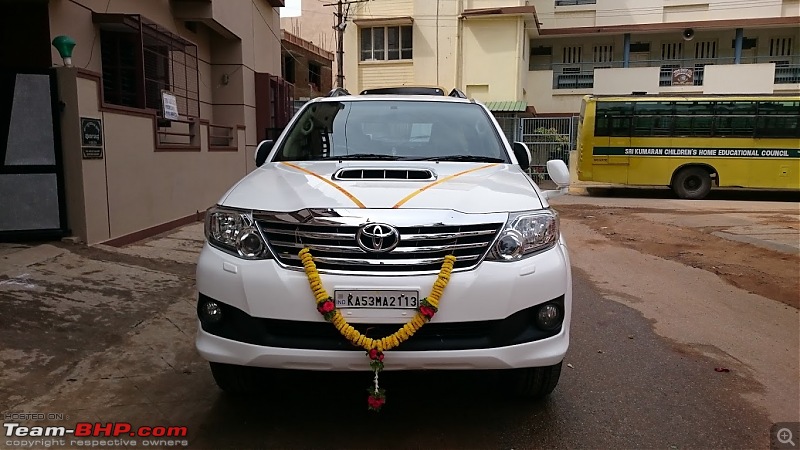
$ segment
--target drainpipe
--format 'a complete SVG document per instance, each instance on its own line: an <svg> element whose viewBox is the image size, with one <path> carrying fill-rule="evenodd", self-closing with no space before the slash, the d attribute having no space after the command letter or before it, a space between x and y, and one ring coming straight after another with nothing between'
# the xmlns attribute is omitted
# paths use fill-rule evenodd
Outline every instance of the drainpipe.
<svg viewBox="0 0 800 450"><path fill-rule="evenodd" d="M624 38L623 68L628 68L630 65L630 51L631 37L630 33L625 33Z"/></svg>
<svg viewBox="0 0 800 450"><path fill-rule="evenodd" d="M734 60L734 64L740 64L741 60L743 45L743 28L737 28L735 36L735 47Z"/></svg>

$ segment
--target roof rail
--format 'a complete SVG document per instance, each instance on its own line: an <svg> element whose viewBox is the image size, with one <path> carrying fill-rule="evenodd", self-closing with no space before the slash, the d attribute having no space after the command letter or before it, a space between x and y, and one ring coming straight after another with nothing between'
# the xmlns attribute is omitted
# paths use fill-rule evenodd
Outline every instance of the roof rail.
<svg viewBox="0 0 800 450"><path fill-rule="evenodd" d="M352 95L346 89L337 87L337 88L332 89L326 96L327 97L336 97L341 96Z"/></svg>
<svg viewBox="0 0 800 450"><path fill-rule="evenodd" d="M360 94L363 95L389 94L400 95L429 95L444 96L444 90L440 88L434 87L410 86L399 86L395 87L391 87L377 88L362 90Z"/></svg>
<svg viewBox="0 0 800 450"><path fill-rule="evenodd" d="M454 88L447 96L459 98L466 99L467 97L461 90Z"/></svg>

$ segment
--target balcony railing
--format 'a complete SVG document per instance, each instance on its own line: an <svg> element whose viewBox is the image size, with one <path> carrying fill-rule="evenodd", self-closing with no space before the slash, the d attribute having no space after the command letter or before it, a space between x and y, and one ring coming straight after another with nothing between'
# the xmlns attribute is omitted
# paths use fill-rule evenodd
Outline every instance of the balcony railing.
<svg viewBox="0 0 800 450"><path fill-rule="evenodd" d="M647 60L631 61L628 67L660 67L659 86L691 85L703 86L705 66L710 65L734 65L734 57L724 58L657 60ZM530 70L553 70L553 89L586 89L594 87L594 70L605 68L623 68L623 61L612 61L601 63L579 63L569 64L555 63L547 65L533 65ZM756 57L742 58L741 64L766 63L775 63L775 68L774 84L800 83L800 56L783 56L781 57Z"/></svg>
<svg viewBox="0 0 800 450"><path fill-rule="evenodd" d="M751 63L775 63L775 84L783 84L800 83L800 56L765 56L761 57L750 58Z"/></svg>
<svg viewBox="0 0 800 450"><path fill-rule="evenodd" d="M554 64L546 69L553 69L553 89L583 89L592 88L594 84L594 69L622 67L622 62L610 62L606 63L586 63L564 64ZM534 65L533 70L542 70Z"/></svg>

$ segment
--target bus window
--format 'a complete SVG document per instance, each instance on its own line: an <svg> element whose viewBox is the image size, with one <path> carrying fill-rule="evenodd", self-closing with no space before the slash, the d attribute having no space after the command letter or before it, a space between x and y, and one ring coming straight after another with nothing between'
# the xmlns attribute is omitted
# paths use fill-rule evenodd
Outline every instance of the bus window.
<svg viewBox="0 0 800 450"><path fill-rule="evenodd" d="M716 104L716 115L747 115L754 116L756 113L756 103L749 101L718 101Z"/></svg>
<svg viewBox="0 0 800 450"><path fill-rule="evenodd" d="M654 136L668 136L671 134L672 122L672 116L668 115L661 116L635 116L633 119L633 124L631 136L643 137Z"/></svg>
<svg viewBox="0 0 800 450"><path fill-rule="evenodd" d="M800 102L780 101L763 101L758 103L758 115L770 115L774 114L779 115L800 115Z"/></svg>
<svg viewBox="0 0 800 450"><path fill-rule="evenodd" d="M613 116L631 116L633 113L633 102L598 102L596 115L600 116L604 115Z"/></svg>
<svg viewBox="0 0 800 450"><path fill-rule="evenodd" d="M595 136L630 136L631 117L633 114L633 102L597 102L596 116L595 121Z"/></svg>
<svg viewBox="0 0 800 450"><path fill-rule="evenodd" d="M673 106L671 102L639 102L635 104L634 109L635 115L639 116L644 115L672 115Z"/></svg>
<svg viewBox="0 0 800 450"><path fill-rule="evenodd" d="M714 120L713 116L676 116L674 120L674 136L711 136L713 127Z"/></svg>
<svg viewBox="0 0 800 450"><path fill-rule="evenodd" d="M674 111L676 115L713 115L714 111L714 107L713 102L675 102Z"/></svg>
<svg viewBox="0 0 800 450"><path fill-rule="evenodd" d="M728 137L753 137L755 126L755 117L723 116L716 117L715 136Z"/></svg>
<svg viewBox="0 0 800 450"><path fill-rule="evenodd" d="M762 116L758 117L755 133L755 137L789 138L800 137L800 129L798 126L799 116Z"/></svg>
<svg viewBox="0 0 800 450"><path fill-rule="evenodd" d="M631 117L612 117L609 122L610 122L609 131L609 136L616 137L629 137L631 134Z"/></svg>
<svg viewBox="0 0 800 450"><path fill-rule="evenodd" d="M699 136L711 136L714 122L714 116L697 116L692 118L692 135Z"/></svg>

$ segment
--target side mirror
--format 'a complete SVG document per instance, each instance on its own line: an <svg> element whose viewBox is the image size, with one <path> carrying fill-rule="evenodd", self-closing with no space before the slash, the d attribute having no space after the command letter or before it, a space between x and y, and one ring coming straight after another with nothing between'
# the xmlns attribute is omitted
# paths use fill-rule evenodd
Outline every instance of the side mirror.
<svg viewBox="0 0 800 450"><path fill-rule="evenodd" d="M560 188L567 187L570 185L570 179L569 170L563 160L549 160L546 164L548 174L553 182Z"/></svg>
<svg viewBox="0 0 800 450"><path fill-rule="evenodd" d="M260 142L256 149L255 154L255 161L257 168L264 164L275 142L271 140L265 140Z"/></svg>
<svg viewBox="0 0 800 450"><path fill-rule="evenodd" d="M530 167L531 155L527 145L521 142L513 142L513 151L518 162L522 170L526 170Z"/></svg>
<svg viewBox="0 0 800 450"><path fill-rule="evenodd" d="M568 187L570 184L570 176L568 166L561 160L550 160L546 162L547 172L552 181L557 185L558 189L556 190L546 190L541 193L548 199L557 197L567 193Z"/></svg>

